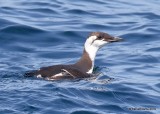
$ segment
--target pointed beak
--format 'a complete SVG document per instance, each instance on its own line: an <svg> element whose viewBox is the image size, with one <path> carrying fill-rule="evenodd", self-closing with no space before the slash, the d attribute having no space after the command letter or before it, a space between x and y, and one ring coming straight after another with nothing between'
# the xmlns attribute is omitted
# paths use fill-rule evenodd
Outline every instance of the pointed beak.
<svg viewBox="0 0 160 114"><path fill-rule="evenodd" d="M113 43L111 42L116 42L123 41L123 39L119 37L112 37L114 38L108 41L110 42Z"/></svg>

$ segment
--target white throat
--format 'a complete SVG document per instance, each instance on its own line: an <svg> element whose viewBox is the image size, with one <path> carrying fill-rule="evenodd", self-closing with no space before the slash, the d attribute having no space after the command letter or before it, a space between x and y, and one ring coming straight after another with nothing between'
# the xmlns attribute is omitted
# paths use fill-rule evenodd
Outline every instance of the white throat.
<svg viewBox="0 0 160 114"><path fill-rule="evenodd" d="M86 73L92 73L93 71L95 58L98 50L99 48L100 47L96 47L92 45L92 40L90 39L87 39L84 46L86 51L88 54L92 62L92 66L91 69ZM96 37L95 36L91 36L94 37L92 39L96 39Z"/></svg>
<svg viewBox="0 0 160 114"><path fill-rule="evenodd" d="M89 56L92 62L94 62L98 49L99 48L97 48L93 46L88 46L88 44L85 44L85 49Z"/></svg>
<svg viewBox="0 0 160 114"><path fill-rule="evenodd" d="M92 62L92 66L91 69L86 73L92 73L93 72L94 64L95 59L97 51L98 51L98 49L92 48L91 49L85 48L85 49L89 56Z"/></svg>

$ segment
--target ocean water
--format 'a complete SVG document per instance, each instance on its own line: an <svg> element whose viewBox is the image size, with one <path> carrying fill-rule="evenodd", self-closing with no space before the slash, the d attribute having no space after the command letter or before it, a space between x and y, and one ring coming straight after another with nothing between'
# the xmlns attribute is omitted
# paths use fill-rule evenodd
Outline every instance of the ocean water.
<svg viewBox="0 0 160 114"><path fill-rule="evenodd" d="M160 9L160 0L76 0L0 0L0 114L111 114L160 114ZM46 66L60 64L68 64L76 62L82 54L83 45L89 33L95 31L100 31L124 38L124 42L109 44L101 49L97 55L95 64L97 69L102 74L95 78L91 79L56 81L46 81L41 79L31 78L26 78L22 75L27 71L37 69Z"/></svg>

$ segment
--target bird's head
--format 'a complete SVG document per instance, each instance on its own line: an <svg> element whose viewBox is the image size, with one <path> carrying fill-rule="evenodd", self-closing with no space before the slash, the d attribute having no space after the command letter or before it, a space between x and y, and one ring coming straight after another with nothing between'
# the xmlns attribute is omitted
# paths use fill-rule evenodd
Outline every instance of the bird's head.
<svg viewBox="0 0 160 114"><path fill-rule="evenodd" d="M97 50L104 46L105 45L109 43L116 42L118 42L122 40L122 38L116 37L114 37L106 33L100 32L94 32L90 33L90 34L85 43L85 49L88 50L96 49Z"/></svg>

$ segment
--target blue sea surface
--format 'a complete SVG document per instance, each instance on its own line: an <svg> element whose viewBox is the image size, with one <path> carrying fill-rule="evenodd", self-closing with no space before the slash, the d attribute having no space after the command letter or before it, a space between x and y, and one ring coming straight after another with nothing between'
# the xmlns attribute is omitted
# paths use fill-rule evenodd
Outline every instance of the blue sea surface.
<svg viewBox="0 0 160 114"><path fill-rule="evenodd" d="M160 5L160 0L0 0L0 114L160 114ZM82 53L84 43L89 33L95 31L107 32L112 35L121 37L125 40L122 42L109 44L101 49L96 56L95 67L101 74L95 78L78 80L48 81L41 79L23 77L26 71L38 69L41 67L59 64L68 64L76 62L78 60Z"/></svg>

